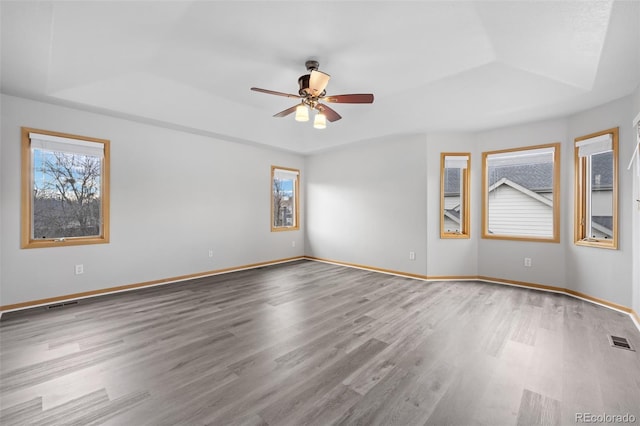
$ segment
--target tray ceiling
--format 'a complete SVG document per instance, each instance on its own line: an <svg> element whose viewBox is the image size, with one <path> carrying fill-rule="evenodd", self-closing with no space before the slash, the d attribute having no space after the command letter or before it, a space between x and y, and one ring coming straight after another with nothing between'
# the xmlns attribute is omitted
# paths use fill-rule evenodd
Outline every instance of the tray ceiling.
<svg viewBox="0 0 640 426"><path fill-rule="evenodd" d="M271 146L304 154L385 135L438 131L473 131L571 114L632 93L640 81L640 1L590 1L431 1L427 2L279 1L122 1L51 2L9 1L1 2L1 92L106 113L227 139ZM307 59L319 60L321 70L332 75L326 93L375 93L374 105L332 105L344 118L317 131L310 123L296 123L292 117L272 118L273 114L295 104L295 100L250 92L252 86L296 94L298 77L306 72L304 64Z"/></svg>

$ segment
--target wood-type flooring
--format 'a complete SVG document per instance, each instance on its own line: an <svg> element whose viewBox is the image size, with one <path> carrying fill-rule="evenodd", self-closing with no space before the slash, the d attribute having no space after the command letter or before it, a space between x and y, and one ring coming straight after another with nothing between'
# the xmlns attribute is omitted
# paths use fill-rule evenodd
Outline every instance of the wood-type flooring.
<svg viewBox="0 0 640 426"><path fill-rule="evenodd" d="M628 315L564 295L482 282L429 282L312 261L298 261L78 301L77 305L51 309L39 308L4 315L0 323L0 425L11 425L409 425L567 425L596 420L640 420L640 353L611 347L607 335L626 337L636 349L640 349L640 334Z"/></svg>

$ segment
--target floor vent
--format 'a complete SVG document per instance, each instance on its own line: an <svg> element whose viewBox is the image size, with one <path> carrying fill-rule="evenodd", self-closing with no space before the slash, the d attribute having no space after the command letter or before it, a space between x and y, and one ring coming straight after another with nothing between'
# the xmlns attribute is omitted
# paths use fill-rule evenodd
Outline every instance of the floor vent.
<svg viewBox="0 0 640 426"><path fill-rule="evenodd" d="M612 347L614 347L628 350L635 351L635 349L634 349L626 338L617 336L609 335L609 340Z"/></svg>
<svg viewBox="0 0 640 426"><path fill-rule="evenodd" d="M78 304L78 301L71 301L69 302L65 302L51 305L47 306L47 309L50 309L61 308L65 306L76 305Z"/></svg>

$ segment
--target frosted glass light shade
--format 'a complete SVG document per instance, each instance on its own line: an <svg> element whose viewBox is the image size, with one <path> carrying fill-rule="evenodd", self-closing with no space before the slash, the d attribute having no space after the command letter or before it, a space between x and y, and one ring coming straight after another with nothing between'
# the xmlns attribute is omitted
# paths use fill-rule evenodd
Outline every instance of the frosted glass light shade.
<svg viewBox="0 0 640 426"><path fill-rule="evenodd" d="M321 96L327 85L329 81L330 77L328 74L316 70L312 70L310 76L309 85L309 89L311 92L312 96Z"/></svg>
<svg viewBox="0 0 640 426"><path fill-rule="evenodd" d="M326 127L326 117L322 112L318 112L315 117L314 124L314 128L319 129L325 129Z"/></svg>
<svg viewBox="0 0 640 426"><path fill-rule="evenodd" d="M301 122L305 122L309 120L309 114L308 109L305 105L301 104L296 107L296 109L295 120Z"/></svg>

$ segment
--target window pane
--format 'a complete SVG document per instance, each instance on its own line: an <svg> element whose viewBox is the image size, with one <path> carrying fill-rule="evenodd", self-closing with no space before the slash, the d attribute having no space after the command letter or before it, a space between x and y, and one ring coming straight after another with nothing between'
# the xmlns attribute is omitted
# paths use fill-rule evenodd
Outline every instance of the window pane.
<svg viewBox="0 0 640 426"><path fill-rule="evenodd" d="M470 237L469 206L470 153L453 153L441 152L441 164L440 225L440 237L444 239L450 238L453 239Z"/></svg>
<svg viewBox="0 0 640 426"><path fill-rule="evenodd" d="M33 149L33 157L32 239L48 239L101 236L101 183L102 157Z"/></svg>
<svg viewBox="0 0 640 426"><path fill-rule="evenodd" d="M558 232L554 227L556 222L554 219L558 213L554 201L555 184L554 179L555 171L554 157L557 149L554 145L534 148L486 154L485 166L486 170L485 205L485 237L500 236L539 239L557 239Z"/></svg>
<svg viewBox="0 0 640 426"><path fill-rule="evenodd" d="M295 195L294 191L295 187L295 179L282 179L274 178L273 182L274 206L274 227L286 227L295 226Z"/></svg>
<svg viewBox="0 0 640 426"><path fill-rule="evenodd" d="M576 138L574 145L575 172L574 176L575 200L574 231L574 242L578 245L612 249L617 249L618 222L617 213L618 185L617 181L618 131L618 127Z"/></svg>
<svg viewBox="0 0 640 426"><path fill-rule="evenodd" d="M463 213L464 212L463 205L463 169L457 168L444 168L444 207L443 216L445 233L462 233L462 224L464 220Z"/></svg>
<svg viewBox="0 0 640 426"><path fill-rule="evenodd" d="M591 177L589 210L588 233L589 237L594 238L611 239L613 236L613 151L591 155L588 160L589 174Z"/></svg>
<svg viewBox="0 0 640 426"><path fill-rule="evenodd" d="M110 140L21 127L22 139L21 144L22 156L21 191L22 212L21 217L21 247L27 249L92 244L109 243L109 174Z"/></svg>
<svg viewBox="0 0 640 426"><path fill-rule="evenodd" d="M299 187L299 170L272 166L271 171L272 192L271 223L271 231L282 231L295 230L299 229L298 195Z"/></svg>

